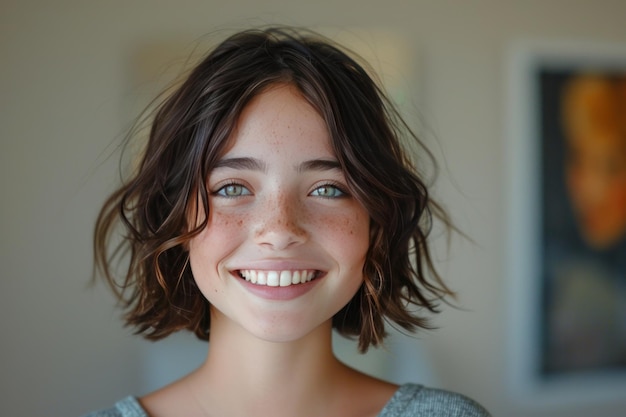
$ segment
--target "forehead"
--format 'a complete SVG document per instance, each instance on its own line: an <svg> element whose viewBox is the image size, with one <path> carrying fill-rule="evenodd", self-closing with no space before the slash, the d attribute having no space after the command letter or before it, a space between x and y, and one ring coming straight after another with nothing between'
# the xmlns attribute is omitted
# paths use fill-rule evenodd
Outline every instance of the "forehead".
<svg viewBox="0 0 626 417"><path fill-rule="evenodd" d="M327 154L333 154L328 127L318 111L309 103L295 86L288 84L278 84L268 88L254 97L244 108L240 115L229 140L230 146L226 154L249 151L262 147L276 151L291 149L303 153L313 152Z"/></svg>

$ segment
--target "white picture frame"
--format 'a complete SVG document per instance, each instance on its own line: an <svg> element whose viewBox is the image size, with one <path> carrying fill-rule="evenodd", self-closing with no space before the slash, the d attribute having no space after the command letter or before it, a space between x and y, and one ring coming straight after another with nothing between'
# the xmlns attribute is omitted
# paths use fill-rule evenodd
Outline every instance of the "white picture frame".
<svg viewBox="0 0 626 417"><path fill-rule="evenodd" d="M546 321L545 272L545 231L542 226L546 216L542 190L545 186L542 157L542 113L547 103L542 103L543 91L539 79L541 73L550 72L600 73L617 72L626 74L626 45L562 41L522 41L510 46L506 68L506 142L504 159L507 166L507 227L505 231L507 244L506 275L508 284L506 298L509 315L507 319L507 354L509 390L514 402L533 408L546 409L581 404L626 402L626 365L611 369L588 369L584 371L546 373L545 356Z"/></svg>

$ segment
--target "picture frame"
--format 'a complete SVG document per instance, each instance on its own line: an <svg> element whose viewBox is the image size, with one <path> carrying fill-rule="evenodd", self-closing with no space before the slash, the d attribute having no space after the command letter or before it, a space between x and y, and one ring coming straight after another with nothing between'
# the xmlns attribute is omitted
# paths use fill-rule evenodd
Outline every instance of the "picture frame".
<svg viewBox="0 0 626 417"><path fill-rule="evenodd" d="M589 113L591 99L584 95L619 97L608 101L622 102L620 86L624 81L624 117L612 124L626 125L626 45L562 41L524 41L512 45L507 58L506 119L507 209L506 248L507 293L505 298L509 308L507 323L507 371L511 396L517 402L528 406L541 408L626 400L626 239L626 212L611 225L608 208L602 216L590 208L591 204L582 183L591 183L603 155L610 155L620 174L626 173L626 162L613 158L618 152L607 151L617 139L592 139L591 129L611 131L616 129L599 128L598 116L588 116L586 134L581 129L580 115ZM594 157L584 156L583 149L593 149ZM626 198L626 184L623 189L618 187ZM605 148L596 152L599 143Z"/></svg>

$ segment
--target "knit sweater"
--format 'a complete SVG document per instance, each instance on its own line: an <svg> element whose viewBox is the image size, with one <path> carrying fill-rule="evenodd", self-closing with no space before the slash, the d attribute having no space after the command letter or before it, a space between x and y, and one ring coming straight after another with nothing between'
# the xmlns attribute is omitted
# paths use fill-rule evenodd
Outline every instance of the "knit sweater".
<svg viewBox="0 0 626 417"><path fill-rule="evenodd" d="M462 395L444 390L428 388L415 384L403 384L394 394L390 400L381 411L378 417L490 417L490 415L481 405ZM135 397L128 397L116 403L113 407L88 414L83 417L149 417Z"/></svg>

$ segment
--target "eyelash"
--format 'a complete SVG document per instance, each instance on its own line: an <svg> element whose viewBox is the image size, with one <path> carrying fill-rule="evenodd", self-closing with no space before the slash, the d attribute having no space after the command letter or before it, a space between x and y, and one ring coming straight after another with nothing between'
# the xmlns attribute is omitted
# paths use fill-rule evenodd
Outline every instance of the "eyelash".
<svg viewBox="0 0 626 417"><path fill-rule="evenodd" d="M232 181L234 182L229 182L223 185L211 194L222 197L227 198L234 198L252 195L252 194L248 188L242 184ZM230 195L226 194L226 190L230 187L237 187L241 189L241 194L235 195Z"/></svg>
<svg viewBox="0 0 626 417"><path fill-rule="evenodd" d="M326 183L316 186L313 190L309 195L310 195L319 190L325 188L331 188L339 192L339 195L331 196L326 196L320 195L315 197L317 197L329 199L335 199L347 197L348 195L347 191L341 186L335 183L329 182L331 183Z"/></svg>

